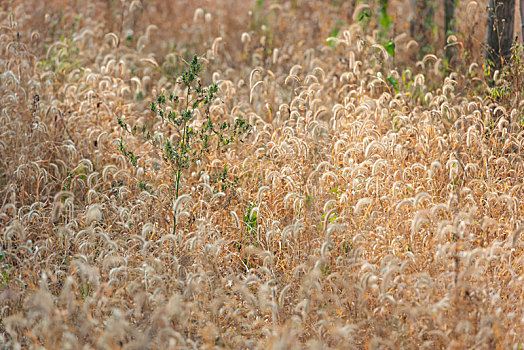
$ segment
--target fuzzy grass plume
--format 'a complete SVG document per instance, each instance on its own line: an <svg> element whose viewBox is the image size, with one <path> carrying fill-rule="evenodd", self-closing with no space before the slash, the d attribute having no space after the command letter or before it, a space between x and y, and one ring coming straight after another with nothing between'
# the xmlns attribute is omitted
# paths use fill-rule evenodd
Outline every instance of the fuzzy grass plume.
<svg viewBox="0 0 524 350"><path fill-rule="evenodd" d="M377 2L287 1L277 4L261 1L215 1L49 2L12 0L0 5L0 294L0 348L90 349L245 348L443 348L518 349L524 345L524 184L524 101L516 86L522 82L521 48L516 47L510 67L497 73L489 86L482 70L481 49L475 50L485 33L468 34L470 21L483 15L484 2L471 1L456 23L457 70L444 68L444 47L417 60L418 44L400 18L411 7L407 1L389 1L385 18ZM120 149L122 132L117 120L146 127L153 139L181 141L151 110L151 102L165 91L181 97L187 91L176 81L196 53L204 68L197 84L216 86L216 95L205 111L194 107L194 127L207 118L217 125L242 119L252 127L244 140L203 155L183 168L174 187L172 170L156 144L145 145L138 134L126 134L125 145L138 159L135 167Z"/></svg>

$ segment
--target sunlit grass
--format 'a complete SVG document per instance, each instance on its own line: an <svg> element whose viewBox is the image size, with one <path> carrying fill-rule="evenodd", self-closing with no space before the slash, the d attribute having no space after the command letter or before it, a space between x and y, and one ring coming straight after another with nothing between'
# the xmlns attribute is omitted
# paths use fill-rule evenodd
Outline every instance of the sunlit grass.
<svg viewBox="0 0 524 350"><path fill-rule="evenodd" d="M524 344L523 145L523 97L506 92L518 74L498 73L494 93L484 80L481 53L464 52L477 44L464 40L458 51L462 65L450 74L444 68L441 50L416 60L417 43L404 33L404 25L395 14L390 45L386 45L373 18L359 15L379 6L332 1L234 2L105 1L49 3L44 7L39 1L13 1L0 11L0 255L0 342L7 348L156 348L484 348L517 349ZM118 118L178 140L150 110L150 102L165 90L184 96L176 78L192 54L203 55L202 85L218 84L218 94L208 108L214 123L244 119L253 127L248 137L191 164L181 177L174 197L171 171L159 153L131 134L125 141L139 159L135 168L117 148L123 134ZM469 2L467 16L482 16L483 3ZM391 0L387 11L405 11L407 2Z"/></svg>

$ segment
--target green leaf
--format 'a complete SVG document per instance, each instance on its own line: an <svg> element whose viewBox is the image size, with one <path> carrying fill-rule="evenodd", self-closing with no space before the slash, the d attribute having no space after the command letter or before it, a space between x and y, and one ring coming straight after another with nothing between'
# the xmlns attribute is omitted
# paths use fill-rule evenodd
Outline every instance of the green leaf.
<svg viewBox="0 0 524 350"><path fill-rule="evenodd" d="M399 88L396 80L391 77L389 77L388 76L387 81L391 83L398 94Z"/></svg>
<svg viewBox="0 0 524 350"><path fill-rule="evenodd" d="M386 44L384 45L383 46L389 54L393 57L395 56L395 45L393 41L392 40L388 40Z"/></svg>
<svg viewBox="0 0 524 350"><path fill-rule="evenodd" d="M379 12L379 22L384 32L387 32L389 29L393 21L392 22L392 17L387 14L387 10L386 6L382 6Z"/></svg>
<svg viewBox="0 0 524 350"><path fill-rule="evenodd" d="M370 17L369 13L365 10L363 11L359 14L358 21L361 22L365 19L369 19Z"/></svg>
<svg viewBox="0 0 524 350"><path fill-rule="evenodd" d="M162 94L157 97L157 102L159 105L164 104L166 103L166 99L164 94L162 91Z"/></svg>

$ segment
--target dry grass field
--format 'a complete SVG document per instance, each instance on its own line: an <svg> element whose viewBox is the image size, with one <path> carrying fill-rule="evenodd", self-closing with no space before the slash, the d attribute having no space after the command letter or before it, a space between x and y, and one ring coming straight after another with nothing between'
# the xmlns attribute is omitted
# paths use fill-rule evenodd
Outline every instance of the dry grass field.
<svg viewBox="0 0 524 350"><path fill-rule="evenodd" d="M522 51L517 51L506 72L496 72L490 84L483 62L487 0L459 2L456 35L448 41L457 51L452 63L444 59L443 10L437 7L425 48L410 33L410 1L390 0L386 17L377 1L364 2L316 0L303 1L5 0L0 2L0 343L1 349L423 349L523 349L524 341L524 111ZM151 111L151 103L163 92L185 95L179 77L194 54L202 57L201 85L218 84L217 96L209 105L197 104L187 127L198 131L208 117L217 123L245 120L251 126L243 139L205 153L181 172L179 197L174 190L174 173L161 149L119 126L118 120L149 129L156 137L181 142L181 134ZM120 148L134 151L136 167Z"/></svg>

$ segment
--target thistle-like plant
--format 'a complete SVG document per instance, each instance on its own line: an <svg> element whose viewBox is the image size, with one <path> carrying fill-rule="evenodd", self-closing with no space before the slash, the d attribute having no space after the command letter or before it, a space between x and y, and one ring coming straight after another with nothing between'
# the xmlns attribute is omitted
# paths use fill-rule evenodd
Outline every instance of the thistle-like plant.
<svg viewBox="0 0 524 350"><path fill-rule="evenodd" d="M242 138L248 133L251 127L243 118L236 118L233 124L227 121L217 123L212 120L209 108L210 104L215 100L218 89L216 82L204 88L201 83L200 75L202 71L201 58L195 54L190 62L183 60L187 67L185 71L177 78L177 83L182 85L184 98L173 93L162 92L150 105L150 110L158 117L162 118L162 125L176 132L174 140L167 136L154 136L145 125L132 127L121 118L117 118L118 123L126 133L141 136L143 141L153 146L161 155L166 165L171 169L174 176L173 191L175 200L180 196L180 184L184 171L198 161L203 161L207 155L229 145L236 140L242 142ZM133 166L138 166L139 159L134 152L128 149L123 139L120 138L119 148L123 155L127 157ZM198 110L205 116L205 120L198 126L193 122ZM176 231L176 218L174 217L173 231Z"/></svg>

